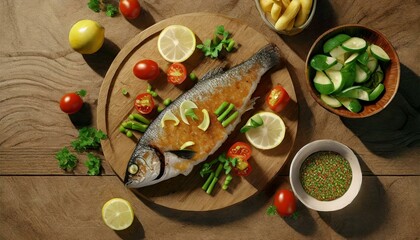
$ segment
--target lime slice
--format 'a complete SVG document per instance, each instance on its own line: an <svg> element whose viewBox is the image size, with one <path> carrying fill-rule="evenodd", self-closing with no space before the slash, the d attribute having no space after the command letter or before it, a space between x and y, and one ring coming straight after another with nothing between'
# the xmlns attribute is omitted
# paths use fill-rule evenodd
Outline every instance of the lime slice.
<svg viewBox="0 0 420 240"><path fill-rule="evenodd" d="M102 217L105 224L109 227L114 230L123 230L129 227L132 223L134 219L134 213L130 203L122 198L113 198L104 204L102 208Z"/></svg>
<svg viewBox="0 0 420 240"><path fill-rule="evenodd" d="M161 120L161 127L164 128L165 126L165 121L175 121L174 126L177 126L178 125L180 121L179 120L171 111L167 111L164 115Z"/></svg>
<svg viewBox="0 0 420 240"><path fill-rule="evenodd" d="M245 133L247 140L255 147L259 149L267 150L268 149L272 149L278 146L283 140L285 136L286 128L284 123L282 119L277 115L273 113L269 112L261 112L257 114L262 118L264 124L257 128L253 128L249 130ZM247 125L250 125L252 117L248 121Z"/></svg>
<svg viewBox="0 0 420 240"><path fill-rule="evenodd" d="M320 96L321 100L327 104L328 105L334 108L337 108L343 105L333 96L329 95L321 94Z"/></svg>
<svg viewBox="0 0 420 240"><path fill-rule="evenodd" d="M314 86L320 94L329 94L333 92L334 90L334 86L330 79L327 76L323 71L317 71L313 81L314 81Z"/></svg>
<svg viewBox="0 0 420 240"><path fill-rule="evenodd" d="M204 131L206 131L208 128L210 124L210 120L208 111L205 109L202 110L203 116L203 120L198 127L200 129Z"/></svg>
<svg viewBox="0 0 420 240"><path fill-rule="evenodd" d="M195 50L196 46L196 41L195 34L188 28L184 26L180 25L171 25L162 30L159 36L158 41L158 48L159 52L166 61L173 62L183 62L191 56Z"/></svg>
<svg viewBox="0 0 420 240"><path fill-rule="evenodd" d="M311 59L310 64L315 70L322 71L327 69L331 67L337 63L337 61L335 58L326 56L326 55L317 54Z"/></svg>
<svg viewBox="0 0 420 240"><path fill-rule="evenodd" d="M334 37L328 40L324 43L323 48L324 53L328 53L332 50L338 46L339 46L344 42L351 38L349 35L343 34L339 34Z"/></svg>
<svg viewBox="0 0 420 240"><path fill-rule="evenodd" d="M181 120L188 125L189 125L189 123L185 115L186 111L190 109L194 109L198 108L196 104L193 102L189 100L186 100L182 102L180 106L180 112Z"/></svg>
<svg viewBox="0 0 420 240"><path fill-rule="evenodd" d="M380 47L374 44L372 44L370 50L372 55L379 60L387 62L388 61L390 61L390 58L386 52Z"/></svg>

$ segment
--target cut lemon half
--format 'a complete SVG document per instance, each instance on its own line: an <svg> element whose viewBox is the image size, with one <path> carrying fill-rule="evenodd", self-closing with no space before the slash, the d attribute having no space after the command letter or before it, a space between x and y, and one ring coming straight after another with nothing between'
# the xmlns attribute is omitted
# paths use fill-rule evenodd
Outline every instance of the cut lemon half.
<svg viewBox="0 0 420 240"><path fill-rule="evenodd" d="M158 41L158 48L159 52L166 61L173 62L183 62L191 56L195 50L196 46L196 41L195 34L188 28L184 26L180 25L171 25L162 30L159 36Z"/></svg>
<svg viewBox="0 0 420 240"><path fill-rule="evenodd" d="M105 224L109 227L114 230L123 230L129 227L132 223L134 219L134 213L130 203L122 198L113 198L104 204L102 208L102 217Z"/></svg>
<svg viewBox="0 0 420 240"><path fill-rule="evenodd" d="M256 128L252 128L245 133L247 140L255 147L259 149L267 150L268 149L272 149L278 146L283 140L285 135L286 129L285 125L282 119L277 115L273 113L269 112L262 112L255 114L260 116L263 121L263 125ZM247 124L251 124L251 117Z"/></svg>

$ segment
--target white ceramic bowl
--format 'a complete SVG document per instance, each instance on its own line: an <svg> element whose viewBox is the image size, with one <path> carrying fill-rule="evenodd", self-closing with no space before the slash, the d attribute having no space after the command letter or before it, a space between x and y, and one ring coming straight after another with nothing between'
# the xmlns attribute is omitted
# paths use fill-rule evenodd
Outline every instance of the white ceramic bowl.
<svg viewBox="0 0 420 240"><path fill-rule="evenodd" d="M357 158L351 149L344 145L336 141L330 140L317 140L306 145L299 150L292 161L290 169L290 180L292 188L297 198L307 207L314 210L327 212L330 211L335 211L344 208L352 202L357 195L361 187L362 177L361 169ZM302 186L300 179L300 169L302 164L305 160L308 157L312 154L320 151L332 151L337 153L344 157L350 164L352 172L352 180L348 190L343 196L331 201L322 201L318 200L306 193Z"/></svg>

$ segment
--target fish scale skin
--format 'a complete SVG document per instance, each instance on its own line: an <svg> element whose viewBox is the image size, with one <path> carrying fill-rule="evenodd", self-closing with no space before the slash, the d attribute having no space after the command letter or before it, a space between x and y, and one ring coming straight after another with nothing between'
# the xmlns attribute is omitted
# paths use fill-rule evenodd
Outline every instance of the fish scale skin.
<svg viewBox="0 0 420 240"><path fill-rule="evenodd" d="M171 104L162 111L157 118L153 121L137 144L127 168L134 163L139 164L138 158L143 146L151 146L160 152L165 155L164 163L165 167L163 175L160 179L154 180L150 180L151 176L157 176L156 172L152 174L142 182L134 182L134 180L141 178L127 172L126 177L126 181L128 187L140 187L150 185L175 176L181 174L188 175L193 166L203 161L220 147L239 122L242 114L248 109L251 102L251 97L257 86L263 74L280 62L280 56L276 46L270 44L263 48L246 61L230 69L223 73L219 73L204 80L199 81L195 86L181 95ZM179 119L179 106L186 100L190 100L197 104L200 109L195 109L196 114L201 113L201 109L206 108L211 114L211 125L205 133L197 128L197 123L191 122L190 126L181 121L179 125L175 127L169 125L162 128L160 124L161 120L167 111L172 111ZM213 111L220 105L220 103L227 100L233 103L239 114L236 120L223 129L220 124L213 115ZM189 160L181 159L173 156L168 153L169 150L177 150L178 147L189 138L195 138L195 145L191 148L198 151L195 159ZM157 166L153 169L148 170L157 171ZM150 161L148 166L154 165Z"/></svg>

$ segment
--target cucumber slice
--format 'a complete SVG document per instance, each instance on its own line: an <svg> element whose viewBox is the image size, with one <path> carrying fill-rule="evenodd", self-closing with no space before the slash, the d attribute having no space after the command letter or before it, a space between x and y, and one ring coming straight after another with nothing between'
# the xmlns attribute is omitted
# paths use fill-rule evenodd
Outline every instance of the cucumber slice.
<svg viewBox="0 0 420 240"><path fill-rule="evenodd" d="M339 62L338 61L335 65L331 66L328 70L341 70L343 68L343 64L342 64Z"/></svg>
<svg viewBox="0 0 420 240"><path fill-rule="evenodd" d="M342 106L341 102L337 100L334 96L322 94L320 96L321 100L327 104L329 106L334 108L338 108L338 107Z"/></svg>
<svg viewBox="0 0 420 240"><path fill-rule="evenodd" d="M345 54L349 52L347 51L340 46L335 47L337 48L332 49L329 53L331 57L337 58L337 57Z"/></svg>
<svg viewBox="0 0 420 240"><path fill-rule="evenodd" d="M358 37L353 37L343 43L341 44L342 48L348 51L353 51L351 52L357 51L361 51L365 50L367 46L367 42L363 39Z"/></svg>
<svg viewBox="0 0 420 240"><path fill-rule="evenodd" d="M378 45L372 44L370 50L372 55L377 59L385 62L390 61L390 58L386 52L380 47Z"/></svg>
<svg viewBox="0 0 420 240"><path fill-rule="evenodd" d="M382 93L385 89L384 85L381 83L379 83L376 87L369 95L369 101L373 101L377 99Z"/></svg>
<svg viewBox="0 0 420 240"><path fill-rule="evenodd" d="M355 82L358 83L362 83L367 81L369 77L369 74L364 67L363 69L359 64L355 64L356 75L355 76Z"/></svg>
<svg viewBox="0 0 420 240"><path fill-rule="evenodd" d="M332 93L339 92L343 87L345 83L342 77L342 75L340 71L338 70L329 70L329 69L325 71L325 73L334 85L334 89Z"/></svg>
<svg viewBox="0 0 420 240"><path fill-rule="evenodd" d="M360 54L356 52L356 53L351 54L345 61L344 64L348 64L354 62L358 56Z"/></svg>
<svg viewBox="0 0 420 240"><path fill-rule="evenodd" d="M360 100L369 101L370 99L369 95L371 91L371 89L365 87L359 86L355 86L345 89L340 93L336 96L351 98L360 99Z"/></svg>
<svg viewBox="0 0 420 240"><path fill-rule="evenodd" d="M341 97L337 97L337 100L339 100L343 106L349 110L350 111L356 113L360 112L362 110L362 106L358 100L357 99Z"/></svg>
<svg viewBox="0 0 420 240"><path fill-rule="evenodd" d="M363 65L367 65L369 57L369 55L367 51L365 52L364 52L358 55L357 60L357 61Z"/></svg>
<svg viewBox="0 0 420 240"><path fill-rule="evenodd" d="M321 71L317 71L313 81L314 81L314 86L320 94L329 94L333 92L334 90L334 86L330 79L329 79L325 73Z"/></svg>
<svg viewBox="0 0 420 240"><path fill-rule="evenodd" d="M351 38L349 35L343 34L339 34L334 37L328 40L324 43L323 48L324 53L329 53L330 51L338 46L339 46L344 42Z"/></svg>
<svg viewBox="0 0 420 240"><path fill-rule="evenodd" d="M366 65L368 69L371 73L375 71L378 65L378 60L374 57L370 56Z"/></svg>
<svg viewBox="0 0 420 240"><path fill-rule="evenodd" d="M337 61L335 58L324 55L319 54L317 55L316 55L311 59L310 64L315 70L321 71L325 70L329 68L337 63Z"/></svg>
<svg viewBox="0 0 420 240"><path fill-rule="evenodd" d="M345 83L344 84L343 88L347 88L350 87L354 84L356 75L356 70L355 65L356 67L356 63L352 62L354 63L347 64L340 70L343 79Z"/></svg>

